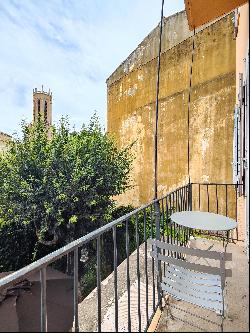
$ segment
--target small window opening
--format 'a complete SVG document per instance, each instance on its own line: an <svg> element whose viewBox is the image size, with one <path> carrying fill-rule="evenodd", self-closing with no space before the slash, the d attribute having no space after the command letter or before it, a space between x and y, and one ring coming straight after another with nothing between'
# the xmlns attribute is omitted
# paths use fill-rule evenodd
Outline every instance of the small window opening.
<svg viewBox="0 0 250 333"><path fill-rule="evenodd" d="M41 105L40 100L41 99L38 99L38 118L40 118L41 112L40 103Z"/></svg>
<svg viewBox="0 0 250 333"><path fill-rule="evenodd" d="M44 120L46 124L48 121L48 116L47 105L47 101L45 101L44 110Z"/></svg>

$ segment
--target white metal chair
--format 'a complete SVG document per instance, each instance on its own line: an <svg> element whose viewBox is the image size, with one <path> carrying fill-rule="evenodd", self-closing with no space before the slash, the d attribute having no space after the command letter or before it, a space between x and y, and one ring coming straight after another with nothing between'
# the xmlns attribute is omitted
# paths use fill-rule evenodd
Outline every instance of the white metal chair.
<svg viewBox="0 0 250 333"><path fill-rule="evenodd" d="M223 321L225 312L224 299L225 279L232 276L232 270L225 268L225 263L232 260L232 253L221 252L191 248L166 243L161 241L151 239L147 241L153 248L151 255L155 260L155 265L158 276L159 287L162 293L166 293L176 299L184 301L208 310L214 311L221 316L221 329L223 332ZM205 265L191 262L191 257L197 257L207 259L212 259L219 262L218 266ZM162 267L162 263L166 263L164 273L158 267Z"/></svg>

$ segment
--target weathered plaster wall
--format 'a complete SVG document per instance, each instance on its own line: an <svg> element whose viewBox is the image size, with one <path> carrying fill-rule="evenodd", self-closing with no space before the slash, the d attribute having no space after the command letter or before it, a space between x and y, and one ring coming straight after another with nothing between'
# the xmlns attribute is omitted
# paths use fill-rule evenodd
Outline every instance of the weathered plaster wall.
<svg viewBox="0 0 250 333"><path fill-rule="evenodd" d="M233 40L233 30L232 17L228 16L199 31L195 38L195 55L193 73L193 83L190 120L191 174L191 181L232 182L232 166L233 112L235 96L235 40ZM108 131L116 136L119 146L125 146L135 140L133 150L135 157L132 174L134 188L129 191L119 198L119 203L139 205L148 201L153 198L153 174L154 168L153 151L154 143L153 138L155 122L156 74L157 58L156 60L158 27L149 34L149 35L118 69L111 76L107 81L108 91ZM159 163L158 182L160 195L182 184L187 182L187 109L189 78L192 45L185 12L182 12L165 19L165 29L168 33L164 35L160 87L159 124L159 144L158 149Z"/></svg>
<svg viewBox="0 0 250 333"><path fill-rule="evenodd" d="M157 57L158 53L159 35L159 24L138 46L121 64L110 76L107 80L107 84L110 85L121 78L125 75L145 64L153 59ZM162 52L164 52L180 43L184 40L192 36L193 32L189 30L187 21L185 11L183 11L175 14L164 19L163 32L164 39L162 41ZM197 33L198 32L205 28L208 25L205 25L197 29Z"/></svg>

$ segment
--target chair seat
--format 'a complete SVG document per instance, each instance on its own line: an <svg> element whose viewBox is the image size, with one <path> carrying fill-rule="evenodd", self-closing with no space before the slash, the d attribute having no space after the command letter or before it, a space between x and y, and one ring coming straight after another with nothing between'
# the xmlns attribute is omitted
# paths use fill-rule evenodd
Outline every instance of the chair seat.
<svg viewBox="0 0 250 333"><path fill-rule="evenodd" d="M169 264L171 265L166 265L166 271L161 284L162 290L176 299L185 301L199 306L203 308L211 310L221 314L223 311L223 297L222 292L221 279L219 275L208 274L206 273L197 272L181 267Z"/></svg>

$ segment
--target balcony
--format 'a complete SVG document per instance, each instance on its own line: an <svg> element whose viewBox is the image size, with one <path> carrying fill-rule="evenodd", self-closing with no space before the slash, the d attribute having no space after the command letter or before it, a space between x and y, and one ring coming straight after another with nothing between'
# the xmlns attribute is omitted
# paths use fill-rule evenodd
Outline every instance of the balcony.
<svg viewBox="0 0 250 333"><path fill-rule="evenodd" d="M14 291L21 290L26 299L34 297L32 309L24 314L15 317L21 331L22 320L30 324L30 331L58 331L65 321L65 331L135 331L192 331L201 329L211 331L217 330L212 322L217 318L213 318L204 311L162 295L158 283L154 259L150 256L151 248L147 242L148 238L156 238L168 243L191 247L222 249L225 242L229 240L228 251L234 253L231 265L233 277L227 280L225 329L233 330L238 328L246 332L248 328L248 265L238 230L230 234L194 231L177 225L171 221L170 215L175 212L186 210L196 210L212 212L231 217L238 221L240 220L239 197L243 190L242 184L196 184L192 183L181 187L161 198L153 201L73 242L30 265L18 271L4 277L0 281L0 316L1 320L0 331L9 324L7 319L2 317L7 300L11 301ZM89 276L96 276L94 285L88 283ZM24 281L31 281L28 291L24 288ZM32 284L38 283L39 287L32 293ZM175 309L177 303L182 306L184 311ZM168 302L172 307L172 315L169 316ZM165 266L161 268L164 275ZM58 295L56 300L53 295Z"/></svg>

